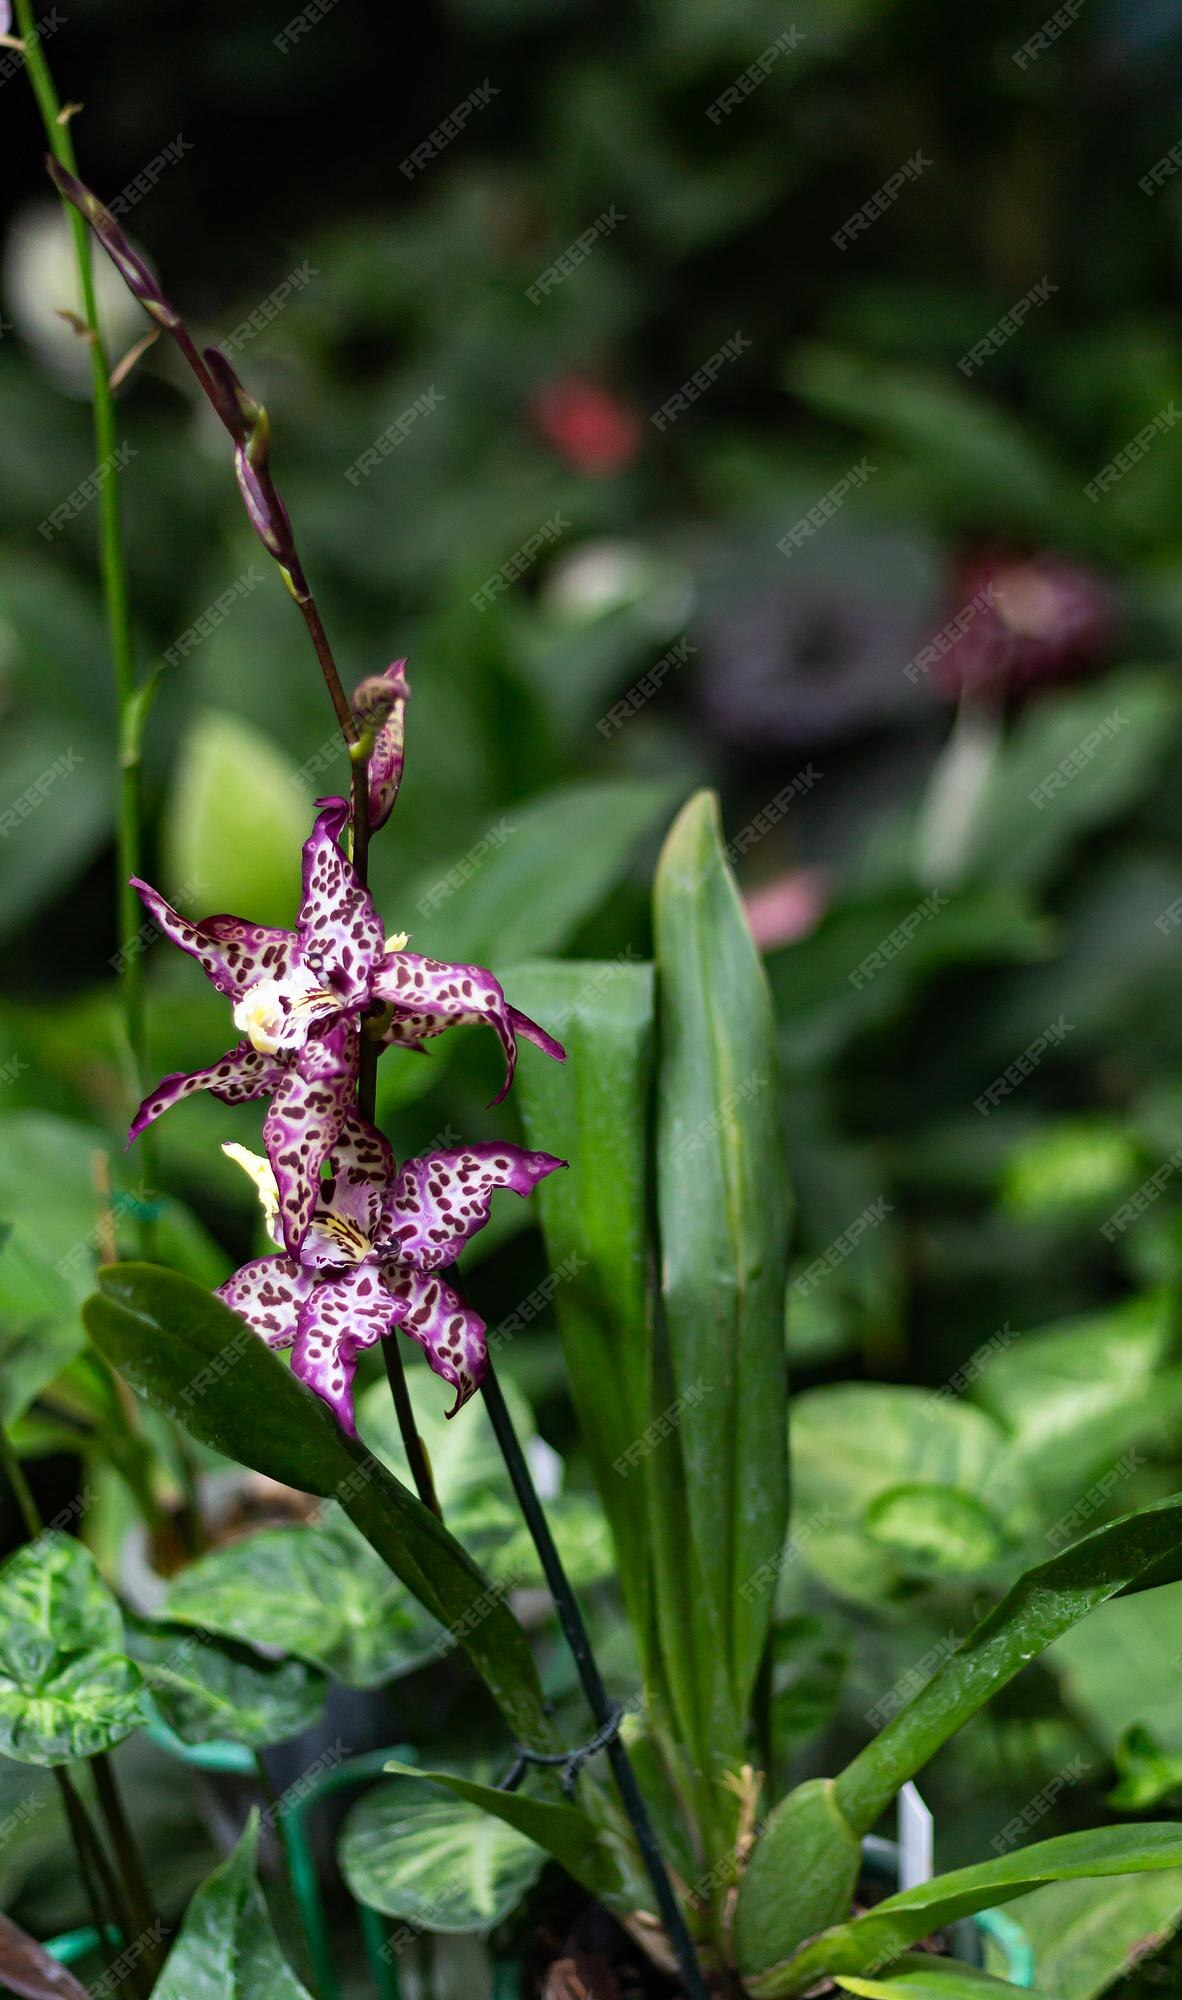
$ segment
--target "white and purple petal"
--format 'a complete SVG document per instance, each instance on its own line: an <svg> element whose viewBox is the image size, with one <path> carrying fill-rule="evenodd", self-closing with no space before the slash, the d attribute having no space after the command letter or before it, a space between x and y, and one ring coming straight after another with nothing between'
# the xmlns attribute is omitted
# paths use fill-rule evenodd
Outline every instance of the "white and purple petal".
<svg viewBox="0 0 1182 2000"><path fill-rule="evenodd" d="M482 1319L435 1272L423 1273L395 1259L383 1261L382 1272L389 1294L408 1308L400 1329L420 1346L431 1369L456 1390L456 1400L447 1415L452 1418L484 1382L488 1367L486 1328Z"/></svg>
<svg viewBox="0 0 1182 2000"><path fill-rule="evenodd" d="M385 1135L358 1115L349 1115L326 1160L326 1178L321 1187L321 1203L354 1223L371 1241L376 1241L384 1203L396 1176L395 1156Z"/></svg>
<svg viewBox="0 0 1182 2000"><path fill-rule="evenodd" d="M441 1151L407 1160L396 1177L382 1220L381 1248L416 1270L429 1271L453 1263L466 1243L488 1222L493 1193L502 1187L527 1197L542 1179L568 1163L554 1156L508 1144L483 1143L456 1150Z"/></svg>
<svg viewBox="0 0 1182 2000"><path fill-rule="evenodd" d="M369 677L353 692L352 705L356 719L362 728L373 732L373 748L368 763L369 822L371 832L380 829L389 817L395 803L401 782L404 764L405 710L410 691L405 676L405 659L392 662L383 674Z"/></svg>
<svg viewBox="0 0 1182 2000"><path fill-rule="evenodd" d="M229 914L214 914L193 924L181 916L152 886L133 876L131 882L160 931L179 947L197 959L216 990L237 1001L248 986L263 978L284 979L292 969L298 939L294 932L253 924Z"/></svg>
<svg viewBox="0 0 1182 2000"><path fill-rule="evenodd" d="M303 898L298 924L301 953L317 978L347 1002L365 1004L370 996L370 971L384 949L384 930L368 892L338 844L350 811L343 798L317 802L322 807L303 850Z"/></svg>
<svg viewBox="0 0 1182 2000"><path fill-rule="evenodd" d="M224 1104L235 1105L253 1101L281 1089L288 1072L288 1065L278 1058L260 1053L244 1040L207 1068L191 1073L173 1073L167 1076L146 1096L136 1112L128 1134L128 1145L152 1122L175 1103L199 1091L209 1091Z"/></svg>
<svg viewBox="0 0 1182 2000"><path fill-rule="evenodd" d="M499 1103L512 1084L517 1058L517 1034L521 1032L558 1059L565 1059L561 1045L507 1003L501 986L489 970L475 965L442 962L406 950L388 952L374 970L373 995L393 1007L393 1013L381 1036L384 1042L416 1046L454 1026L484 1023L493 1028L505 1053L507 1075L492 1103Z"/></svg>
<svg viewBox="0 0 1182 2000"><path fill-rule="evenodd" d="M291 1255L298 1256L318 1201L322 1163L339 1136L354 1099L359 1060L359 1038L355 1023L343 1017L326 1028L314 1027L294 1064L287 1068L264 1121L263 1140L277 1186L284 1243Z"/></svg>
<svg viewBox="0 0 1182 2000"><path fill-rule="evenodd" d="M314 1290L315 1278L297 1263L282 1255L266 1255L248 1262L216 1289L216 1294L274 1349L286 1349L297 1339L299 1310Z"/></svg>
<svg viewBox="0 0 1182 2000"><path fill-rule="evenodd" d="M292 1360L292 1371L331 1407L344 1429L353 1436L356 1430L352 1391L358 1350L371 1346L391 1331L409 1309L406 1301L390 1294L375 1262L369 1262L340 1277L317 1282L301 1309Z"/></svg>

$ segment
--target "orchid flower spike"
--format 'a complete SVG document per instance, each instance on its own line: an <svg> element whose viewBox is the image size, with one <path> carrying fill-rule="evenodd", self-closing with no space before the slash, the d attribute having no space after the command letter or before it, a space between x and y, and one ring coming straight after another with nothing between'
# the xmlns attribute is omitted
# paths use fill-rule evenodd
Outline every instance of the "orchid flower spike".
<svg viewBox="0 0 1182 2000"><path fill-rule="evenodd" d="M479 966L441 962L409 951L405 932L387 937L370 896L338 844L350 811L343 798L324 800L303 851L303 899L295 931L266 927L221 913L191 924L142 880L132 883L160 930L199 962L213 985L233 1003L233 1017L242 1039L205 1070L169 1075L142 1101L130 1128L129 1143L162 1113L184 1097L206 1090L230 1105L271 1097L262 1135L277 1187L283 1238L290 1255L297 1256L312 1220L322 1163L337 1141L357 1091L362 1026L382 1044L416 1048L453 1026L485 1022L498 1034L507 1067L498 1102L512 1083L520 1034L558 1060L565 1060L561 1045L507 1002L498 980Z"/></svg>
<svg viewBox="0 0 1182 2000"><path fill-rule="evenodd" d="M257 1187L269 1233L280 1253L252 1259L218 1289L218 1295L273 1349L292 1349L292 1370L331 1407L346 1432L356 1434L352 1386L359 1352L399 1329L420 1346L431 1368L457 1391L450 1417L480 1388L489 1367L485 1323L439 1275L489 1219L492 1194L503 1186L524 1197L566 1161L510 1144L483 1144L411 1158L398 1171L388 1141L376 1129L350 1114L334 1144L299 1260L282 1253L279 1188L267 1160L235 1144L222 1149L248 1172Z"/></svg>

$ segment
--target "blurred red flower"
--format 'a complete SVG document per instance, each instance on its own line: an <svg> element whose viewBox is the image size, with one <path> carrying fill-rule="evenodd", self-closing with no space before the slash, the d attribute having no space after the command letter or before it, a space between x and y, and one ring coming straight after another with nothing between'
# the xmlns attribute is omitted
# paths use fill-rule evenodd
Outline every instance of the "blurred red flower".
<svg viewBox="0 0 1182 2000"><path fill-rule="evenodd" d="M529 403L529 415L536 430L574 470L593 477L609 476L631 465L639 449L643 427L640 411L588 377L570 373L555 378L535 392Z"/></svg>

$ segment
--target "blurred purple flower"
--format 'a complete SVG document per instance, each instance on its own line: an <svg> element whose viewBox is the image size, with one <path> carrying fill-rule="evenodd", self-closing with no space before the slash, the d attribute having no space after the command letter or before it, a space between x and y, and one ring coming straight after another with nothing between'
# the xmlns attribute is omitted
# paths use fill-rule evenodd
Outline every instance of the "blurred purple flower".
<svg viewBox="0 0 1182 2000"><path fill-rule="evenodd" d="M931 677L935 693L953 698L987 688L1019 696L1038 684L1073 678L1100 664L1114 637L1114 603L1110 590L1094 570L1052 551L1022 556L984 549L965 557L956 567L950 593L950 616L964 627L943 653Z"/></svg>

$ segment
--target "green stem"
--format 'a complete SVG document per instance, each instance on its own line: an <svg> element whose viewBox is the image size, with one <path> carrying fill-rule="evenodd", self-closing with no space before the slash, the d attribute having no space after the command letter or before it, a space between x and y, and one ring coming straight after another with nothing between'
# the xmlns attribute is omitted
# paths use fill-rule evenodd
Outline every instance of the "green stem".
<svg viewBox="0 0 1182 2000"><path fill-rule="evenodd" d="M312 1948L297 1884L297 1869L282 1801L268 1770L261 1749L255 1749L255 1766L283 1854L287 1888L295 1911L295 1927L302 1963L299 1973L313 1995L318 1993L318 1981L313 1963Z"/></svg>
<svg viewBox="0 0 1182 2000"><path fill-rule="evenodd" d="M34 1495L7 1432L0 1425L0 1460L11 1487L30 1539L35 1539L42 1531L43 1524Z"/></svg>
<svg viewBox="0 0 1182 2000"><path fill-rule="evenodd" d="M490 1363L483 1387L484 1400L514 1491L537 1551L556 1610L597 1728L608 1728L614 1714L575 1595L563 1567L499 1383ZM652 1886L663 1923L691 2000L706 2000L706 1988L685 1920L668 1876L647 1809L624 1745L617 1732L604 1745L621 1799Z"/></svg>
<svg viewBox="0 0 1182 2000"><path fill-rule="evenodd" d="M137 1102L146 1088L146 997L143 956L134 946L140 920L139 903L129 878L142 873L141 774L139 731L131 725L137 690L126 566L124 556L114 397L109 384L109 361L99 322L89 228L72 204L63 201L73 240L83 320L91 359L94 445L97 465L105 469L99 485L100 565L107 628L119 709L117 921L121 952L120 982L134 1096ZM78 172L70 133L37 30L32 0L16 0L16 19L24 46L25 63L51 153L71 174ZM151 1255L151 1220L145 1215L140 1222L143 1255ZM145 1178L155 1180L151 1148L145 1154Z"/></svg>
<svg viewBox="0 0 1182 2000"><path fill-rule="evenodd" d="M142 1962L149 1972L148 1991L160 1968L161 1954L156 1940L157 1924L153 1914L152 1901L141 1859L125 1810L109 1754L101 1751L90 1760L97 1794L109 1837L117 1859L135 1936L144 1943Z"/></svg>
<svg viewBox="0 0 1182 2000"><path fill-rule="evenodd" d="M53 1774L58 1786L70 1834L100 1945L108 1945L121 1931L126 1941L126 1912L121 1909L118 1894L105 1863L105 1858L80 1798L64 1768L54 1767ZM105 1914L99 1884L100 1876L104 1881L107 1897L107 1905L114 1922L114 1932Z"/></svg>

